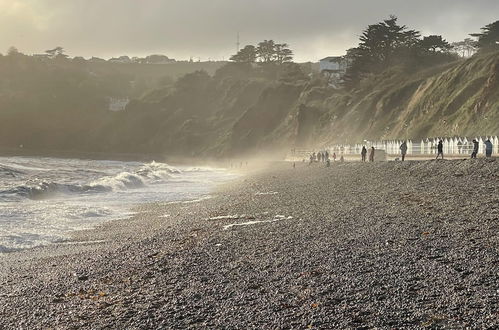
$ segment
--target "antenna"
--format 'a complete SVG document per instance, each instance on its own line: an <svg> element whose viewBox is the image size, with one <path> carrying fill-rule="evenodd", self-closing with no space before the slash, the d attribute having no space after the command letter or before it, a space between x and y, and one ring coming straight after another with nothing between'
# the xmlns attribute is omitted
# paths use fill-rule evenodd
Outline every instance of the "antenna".
<svg viewBox="0 0 499 330"><path fill-rule="evenodd" d="M238 31L237 36L237 44L236 42L237 48L237 53L239 53L240 47L240 35Z"/></svg>

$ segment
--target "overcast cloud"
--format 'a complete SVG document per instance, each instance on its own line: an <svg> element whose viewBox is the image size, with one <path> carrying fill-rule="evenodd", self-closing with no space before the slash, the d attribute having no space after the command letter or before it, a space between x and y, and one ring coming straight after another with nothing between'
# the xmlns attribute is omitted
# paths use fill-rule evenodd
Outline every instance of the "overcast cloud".
<svg viewBox="0 0 499 330"><path fill-rule="evenodd" d="M397 15L401 23L427 34L441 34L449 41L463 40L470 33L479 31L480 27L499 19L499 0L420 0L416 1L388 0L345 1L329 0L0 0L0 47L3 53L9 46L15 46L25 53L39 53L56 46L65 47L70 55L110 57L121 55L140 56L156 53L161 53L177 59L188 59L192 56L203 60L227 58L236 51L236 35L239 30L242 45L253 44L264 39L272 39L290 44L298 61L315 61L326 56L343 54L346 49L356 45L361 31L369 24L375 23L392 14Z"/></svg>

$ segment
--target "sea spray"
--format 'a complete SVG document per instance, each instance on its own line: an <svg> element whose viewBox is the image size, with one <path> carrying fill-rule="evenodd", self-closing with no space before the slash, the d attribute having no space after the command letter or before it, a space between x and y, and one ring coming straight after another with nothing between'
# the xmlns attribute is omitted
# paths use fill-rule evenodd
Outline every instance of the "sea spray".
<svg viewBox="0 0 499 330"><path fill-rule="evenodd" d="M133 215L133 208L141 203L159 202L160 203L198 201L208 197L215 184L236 177L224 169L212 169L208 167L174 167L164 163L154 162L149 163L110 161L25 157L0 157L0 250L4 252L46 244L64 239L71 231L91 228L105 221L125 218Z"/></svg>

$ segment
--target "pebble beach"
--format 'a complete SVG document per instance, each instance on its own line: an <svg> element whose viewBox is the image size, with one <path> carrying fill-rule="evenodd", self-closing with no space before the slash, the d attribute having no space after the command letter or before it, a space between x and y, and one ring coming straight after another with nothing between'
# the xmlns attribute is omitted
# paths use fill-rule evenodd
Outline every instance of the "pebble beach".
<svg viewBox="0 0 499 330"><path fill-rule="evenodd" d="M75 232L70 240L47 246L0 255L0 329L180 329L184 328L243 329L371 329L467 328L480 329L499 327L499 162L495 159L455 160L361 163L357 162L333 163L330 168L320 164L297 163L295 168L287 162L271 163L213 191L209 196L193 201L146 204L138 208L133 218L109 222L92 230Z"/></svg>

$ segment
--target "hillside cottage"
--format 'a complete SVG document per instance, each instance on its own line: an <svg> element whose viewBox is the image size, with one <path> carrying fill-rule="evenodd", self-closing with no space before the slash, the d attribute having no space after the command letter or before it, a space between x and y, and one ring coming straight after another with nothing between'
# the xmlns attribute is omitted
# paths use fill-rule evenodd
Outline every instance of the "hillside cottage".
<svg viewBox="0 0 499 330"><path fill-rule="evenodd" d="M348 62L344 56L331 56L320 60L320 71L321 73L326 72L337 73L344 74L345 73L348 66Z"/></svg>
<svg viewBox="0 0 499 330"><path fill-rule="evenodd" d="M345 56L331 56L320 60L319 65L320 63L320 73L327 77L329 81L329 85L333 87L338 88L341 83L344 76L348 67L349 63Z"/></svg>

